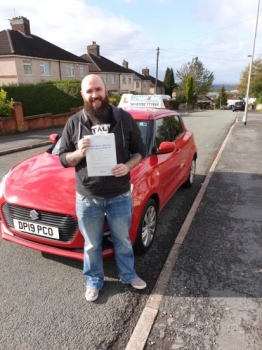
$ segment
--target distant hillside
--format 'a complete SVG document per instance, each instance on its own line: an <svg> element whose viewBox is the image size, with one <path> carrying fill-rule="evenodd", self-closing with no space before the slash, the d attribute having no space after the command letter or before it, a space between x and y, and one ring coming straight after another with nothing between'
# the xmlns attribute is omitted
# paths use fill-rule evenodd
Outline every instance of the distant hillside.
<svg viewBox="0 0 262 350"><path fill-rule="evenodd" d="M219 90L223 87L221 86L224 85L225 89L231 91L229 90L233 90L235 89L237 84L213 84L211 88L213 90Z"/></svg>

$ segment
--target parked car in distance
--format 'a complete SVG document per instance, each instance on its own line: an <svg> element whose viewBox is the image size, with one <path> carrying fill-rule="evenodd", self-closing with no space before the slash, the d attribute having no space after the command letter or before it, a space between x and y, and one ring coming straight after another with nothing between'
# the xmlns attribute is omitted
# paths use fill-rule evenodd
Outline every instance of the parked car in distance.
<svg viewBox="0 0 262 350"><path fill-rule="evenodd" d="M234 102L236 103L232 106L232 110L233 112L238 111L244 111L245 109L245 102Z"/></svg>
<svg viewBox="0 0 262 350"><path fill-rule="evenodd" d="M3 239L20 245L47 253L76 259L83 260L83 254L84 240L79 230L75 210L75 168L63 168L58 157L60 141L58 134L52 134L49 139L52 143L51 147L46 151L22 161L11 169L4 177L0 185L0 232ZM162 97L153 95L143 96L128 94L124 94L119 105L131 114L139 127L146 149L146 156L131 172L131 184L132 198L134 207L130 232L130 237L136 252L141 254L147 252L151 245L156 233L157 217L168 201L181 186L190 188L194 182L197 154L197 150L193 134L186 127L181 117L176 111L165 109ZM103 257L113 256L113 248L105 216L104 226Z"/></svg>
<svg viewBox="0 0 262 350"><path fill-rule="evenodd" d="M222 110L226 110L227 108L227 106L225 105L221 105L220 108Z"/></svg>

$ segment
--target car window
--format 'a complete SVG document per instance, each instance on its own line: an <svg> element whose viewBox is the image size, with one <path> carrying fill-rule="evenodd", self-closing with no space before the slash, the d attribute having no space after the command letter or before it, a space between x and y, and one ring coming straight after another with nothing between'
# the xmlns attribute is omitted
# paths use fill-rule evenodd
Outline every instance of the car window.
<svg viewBox="0 0 262 350"><path fill-rule="evenodd" d="M171 118L172 127L174 138L175 140L182 132L183 134L183 127L180 119L179 116L175 116Z"/></svg>
<svg viewBox="0 0 262 350"><path fill-rule="evenodd" d="M148 126L148 121L142 121L136 120L136 122L139 128L141 133L142 139L145 145L146 145L147 132Z"/></svg>
<svg viewBox="0 0 262 350"><path fill-rule="evenodd" d="M155 122L155 143L157 148L159 148L160 144L165 141L170 141L170 142L174 141L174 135L171 122L170 117L163 117L165 118L156 119Z"/></svg>

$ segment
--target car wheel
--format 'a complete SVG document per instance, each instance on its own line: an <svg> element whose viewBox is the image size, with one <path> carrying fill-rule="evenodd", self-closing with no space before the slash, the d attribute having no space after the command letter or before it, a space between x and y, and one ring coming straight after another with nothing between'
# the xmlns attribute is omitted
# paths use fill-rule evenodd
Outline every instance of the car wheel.
<svg viewBox="0 0 262 350"><path fill-rule="evenodd" d="M134 249L137 254L142 254L146 253L152 244L155 235L157 223L157 206L155 201L151 198L150 198L147 203L143 211L138 229L136 240L134 245Z"/></svg>
<svg viewBox="0 0 262 350"><path fill-rule="evenodd" d="M195 176L196 168L196 160L194 157L191 163L189 174L187 180L184 182L183 187L188 188L190 188L193 184Z"/></svg>

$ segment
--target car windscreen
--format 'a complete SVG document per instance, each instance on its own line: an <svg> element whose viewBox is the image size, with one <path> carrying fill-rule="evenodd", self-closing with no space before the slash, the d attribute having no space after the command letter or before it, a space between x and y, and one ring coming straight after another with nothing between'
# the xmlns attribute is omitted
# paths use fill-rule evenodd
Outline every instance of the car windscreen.
<svg viewBox="0 0 262 350"><path fill-rule="evenodd" d="M57 155L59 154L59 150L61 141L61 137L54 146L54 148L52 150L52 154Z"/></svg>

